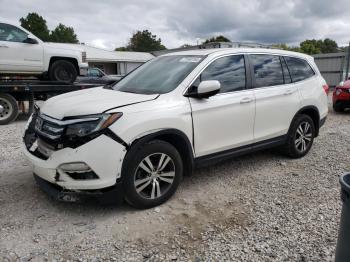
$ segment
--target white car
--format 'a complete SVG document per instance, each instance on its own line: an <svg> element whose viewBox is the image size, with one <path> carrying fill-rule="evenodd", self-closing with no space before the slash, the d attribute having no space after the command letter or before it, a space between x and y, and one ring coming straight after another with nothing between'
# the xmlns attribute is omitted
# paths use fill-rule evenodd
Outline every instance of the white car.
<svg viewBox="0 0 350 262"><path fill-rule="evenodd" d="M0 76L4 75L47 76L52 80L73 83L78 75L84 75L87 73L88 65L86 62L86 54L77 44L77 48L71 48L68 44L48 43L44 42L23 28L12 24L0 22Z"/></svg>
<svg viewBox="0 0 350 262"><path fill-rule="evenodd" d="M326 84L315 64L312 57L298 53L269 49L245 49L235 48L188 51L168 54L156 58L138 68L111 88L104 87L70 93L49 99L30 119L24 137L25 153L34 166L35 178L44 189L59 199L77 201L86 196L107 196L116 199L124 198L132 205L138 208L149 208L163 203L174 194L183 176L191 173L194 167L265 148L281 146L291 158L306 156L328 114Z"/></svg>

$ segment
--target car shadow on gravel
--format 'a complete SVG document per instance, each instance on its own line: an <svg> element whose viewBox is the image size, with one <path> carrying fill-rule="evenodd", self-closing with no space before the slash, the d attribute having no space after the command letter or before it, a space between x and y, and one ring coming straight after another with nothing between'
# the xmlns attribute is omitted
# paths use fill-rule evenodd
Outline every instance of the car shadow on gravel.
<svg viewBox="0 0 350 262"><path fill-rule="evenodd" d="M274 162L278 162L290 160L291 159L284 155L281 149L277 148L269 149L260 151L229 159L220 161L211 165L206 166L195 169L193 174L191 177L193 178L200 175L204 172L207 176L216 178L218 173L222 173L226 175L224 171L231 170L235 173L239 173L241 171L248 171L253 167L258 169L264 166L268 163ZM212 172L207 172L209 170Z"/></svg>
<svg viewBox="0 0 350 262"><path fill-rule="evenodd" d="M27 114L20 113L15 121L16 122L24 122L28 121L28 120L30 116Z"/></svg>
<svg viewBox="0 0 350 262"><path fill-rule="evenodd" d="M218 179L233 178L237 178L246 173L244 172L251 172L253 167L254 170L259 170L268 163L273 162L278 162L286 160L287 158L280 154L278 150L273 149L271 150L265 150L258 152L227 160L221 161L215 164L201 168L195 169L192 175L188 177L185 177L180 185L180 190L191 190L191 187L200 185L204 181L211 183L215 183ZM102 212L100 211L117 214L118 213L123 214L131 212L142 212L142 210L138 210L131 207L124 201L123 203L117 205L113 204L105 204L92 200L77 203L71 202L63 202L55 200L49 196L38 187L39 193L44 205L50 206L58 211L64 209L66 213L77 214L85 213L86 214L91 214ZM180 194L176 194L170 201L176 200Z"/></svg>
<svg viewBox="0 0 350 262"><path fill-rule="evenodd" d="M116 205L110 204L104 204L94 201L85 201L80 203L62 202L54 199L41 190L32 177L22 174L24 179L21 183L21 193L16 189L19 185L12 184L6 194L8 198L14 200L2 203L11 209L11 202L21 203L24 206L30 207L31 211L27 210L26 212L31 212L46 213L50 216L55 216L55 214L60 213L64 210L65 216L69 216L73 217L80 216L92 217L103 214L113 216L118 214L122 216L128 214L142 212L145 210L138 210L128 205L125 201L121 204ZM178 205L181 204L180 198L185 194L189 193L195 188L200 188L204 184L211 184L220 183L220 179L224 181L227 179L236 179L247 174L245 172L255 172L252 170L259 170L265 165L270 162L277 162L285 159L275 150L267 150L243 156L228 160L222 161L216 164L194 170L193 176L185 177L180 185L179 192L166 203L162 206L168 207L174 204ZM201 194L204 192L197 192Z"/></svg>

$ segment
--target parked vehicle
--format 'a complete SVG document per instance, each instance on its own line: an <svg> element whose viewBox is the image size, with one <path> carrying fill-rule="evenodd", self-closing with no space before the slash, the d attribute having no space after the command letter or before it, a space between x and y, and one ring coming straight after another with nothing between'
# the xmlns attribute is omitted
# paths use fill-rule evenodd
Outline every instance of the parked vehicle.
<svg viewBox="0 0 350 262"><path fill-rule="evenodd" d="M77 77L77 82L82 83L110 84L114 83L120 80L123 77L120 75L108 75L98 68L89 68L87 74L84 76Z"/></svg>
<svg viewBox="0 0 350 262"><path fill-rule="evenodd" d="M86 53L82 50L69 48L68 45L56 43L48 43L44 42L23 28L12 24L0 22L0 75L20 75L45 77L47 76L50 80L73 83L78 75L86 75L88 66L86 62Z"/></svg>
<svg viewBox="0 0 350 262"><path fill-rule="evenodd" d="M292 159L302 157L308 153L328 114L326 84L312 58L304 54L270 49L216 49L194 50L163 55L141 66L112 87L97 88L54 97L45 102L29 121L24 137L25 153L34 166L35 178L43 189L60 200L78 201L87 196L112 196L114 200L125 200L136 208L149 208L163 203L174 194L183 176L190 174L195 167L261 149L281 146Z"/></svg>
<svg viewBox="0 0 350 262"><path fill-rule="evenodd" d="M333 93L333 107L334 111L339 112L343 112L346 108L350 108L350 80L348 80L346 81L339 84L341 85L336 86Z"/></svg>

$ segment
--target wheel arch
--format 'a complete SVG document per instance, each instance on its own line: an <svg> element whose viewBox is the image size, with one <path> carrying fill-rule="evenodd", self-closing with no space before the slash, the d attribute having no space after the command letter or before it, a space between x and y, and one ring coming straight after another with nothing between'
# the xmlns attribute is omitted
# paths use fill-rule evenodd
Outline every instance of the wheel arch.
<svg viewBox="0 0 350 262"><path fill-rule="evenodd" d="M73 63L74 66L78 75L79 75L79 67L78 62L76 58L68 57L56 56L54 56L50 58L49 66L48 71L50 71L52 64L57 61L62 60L68 61L72 63Z"/></svg>
<svg viewBox="0 0 350 262"><path fill-rule="evenodd" d="M307 115L313 120L315 128L315 136L316 138L319 134L320 122L320 114L318 108L315 106L306 106L299 109L293 118L293 119L291 123L291 126L294 120L297 115L303 114Z"/></svg>
<svg viewBox="0 0 350 262"><path fill-rule="evenodd" d="M193 148L191 143L187 136L181 131L176 129L162 129L164 130L157 131L153 133L143 136L134 140L129 147L128 152L137 147L141 146L146 143L155 140L161 140L169 143L177 149L182 159L184 167L184 175L191 175L194 167L194 159Z"/></svg>

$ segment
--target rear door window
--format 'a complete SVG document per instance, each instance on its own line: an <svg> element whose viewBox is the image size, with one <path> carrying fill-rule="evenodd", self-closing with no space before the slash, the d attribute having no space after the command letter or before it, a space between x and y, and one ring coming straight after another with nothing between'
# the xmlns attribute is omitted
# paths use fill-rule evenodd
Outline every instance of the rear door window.
<svg viewBox="0 0 350 262"><path fill-rule="evenodd" d="M255 83L255 87L266 87L271 86L280 85L284 84L284 79L283 74L282 67L279 56L272 55L258 54L250 54L250 60L253 66L254 70Z"/></svg>
<svg viewBox="0 0 350 262"><path fill-rule="evenodd" d="M293 82L296 82L304 80L313 76L315 73L311 67L306 60L292 57L284 57L285 60L287 64Z"/></svg>

